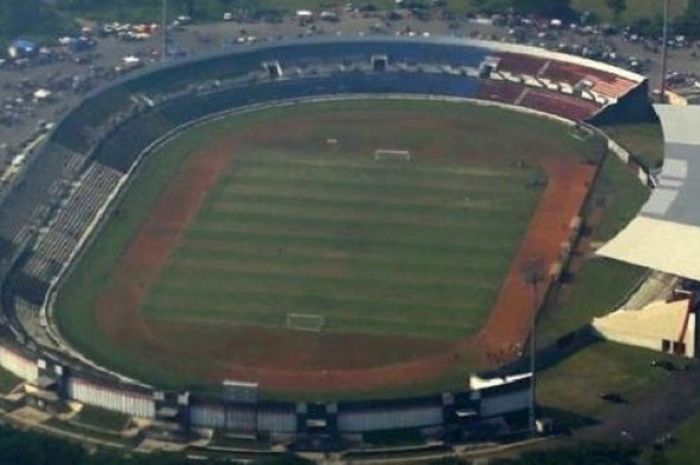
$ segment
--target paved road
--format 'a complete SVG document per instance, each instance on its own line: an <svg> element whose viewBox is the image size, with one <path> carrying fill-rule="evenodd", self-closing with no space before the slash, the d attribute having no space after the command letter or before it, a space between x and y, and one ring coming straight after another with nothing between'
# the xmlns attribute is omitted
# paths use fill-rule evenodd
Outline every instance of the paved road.
<svg viewBox="0 0 700 465"><path fill-rule="evenodd" d="M690 371L679 371L672 374L670 378L660 385L644 394L642 398L635 402L625 405L613 405L601 419L601 423L580 430L575 433L574 438L586 440L592 439L605 440L615 439L628 440L641 445L647 445L668 432L672 431L678 424L696 414L700 413L700 366L694 364Z"/></svg>
<svg viewBox="0 0 700 465"><path fill-rule="evenodd" d="M691 370L674 372L666 381L650 390L634 403L618 405L610 404L610 408L598 418L599 424L573 431L573 435L555 437L543 442L520 444L509 450L486 450L482 456L485 465L489 459L500 458L514 458L527 451L542 450L571 446L581 441L617 441L626 442L642 447L650 446L658 439L671 432L683 421L700 413L700 363L695 363Z"/></svg>

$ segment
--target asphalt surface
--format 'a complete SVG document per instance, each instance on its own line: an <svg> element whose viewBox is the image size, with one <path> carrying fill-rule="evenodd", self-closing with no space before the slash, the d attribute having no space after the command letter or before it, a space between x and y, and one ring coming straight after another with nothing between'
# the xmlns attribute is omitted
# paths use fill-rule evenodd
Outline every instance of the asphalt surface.
<svg viewBox="0 0 700 465"><path fill-rule="evenodd" d="M628 441L641 445L649 445L671 431L683 421L700 412L700 367L696 363L687 371L680 370L671 374L669 379L648 391L638 400L633 403L625 404L612 404L605 414L600 419L600 423L578 430L573 437L582 440L615 440Z"/></svg>

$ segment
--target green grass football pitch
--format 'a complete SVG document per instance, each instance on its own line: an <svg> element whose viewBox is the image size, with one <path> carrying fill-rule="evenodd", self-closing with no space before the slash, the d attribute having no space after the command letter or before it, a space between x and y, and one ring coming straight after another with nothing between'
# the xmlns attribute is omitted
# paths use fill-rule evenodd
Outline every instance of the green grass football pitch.
<svg viewBox="0 0 700 465"><path fill-rule="evenodd" d="M151 318L198 320L285 326L289 313L305 313L323 316L328 331L459 337L478 329L488 313L541 191L527 185L535 170L511 166L467 165L436 159L426 159L375 161L371 153L276 152L251 149L239 154L206 203L152 291L144 311Z"/></svg>

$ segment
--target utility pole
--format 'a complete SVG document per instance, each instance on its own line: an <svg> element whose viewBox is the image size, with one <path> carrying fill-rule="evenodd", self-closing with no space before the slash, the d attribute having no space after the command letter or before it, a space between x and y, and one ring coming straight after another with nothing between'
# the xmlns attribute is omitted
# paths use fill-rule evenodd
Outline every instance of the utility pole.
<svg viewBox="0 0 700 465"><path fill-rule="evenodd" d="M161 62L165 62L167 59L167 40L168 36L167 31L168 23L167 25L168 18L167 14L168 4L168 0L162 0L162 14L161 23L162 33L161 56Z"/></svg>
<svg viewBox="0 0 700 465"><path fill-rule="evenodd" d="M666 103L666 87L668 44L668 29L670 4L670 0L664 0L663 27L662 64L660 94L660 103Z"/></svg>
<svg viewBox="0 0 700 465"><path fill-rule="evenodd" d="M536 328L539 305L539 283L543 281L545 277L545 264L544 260L537 258L529 261L524 265L522 270L523 280L533 288L533 299L531 312L530 331L530 354L529 361L531 377L531 384L529 416L529 427L532 435L536 435L536 371L537 367L536 362L537 347Z"/></svg>

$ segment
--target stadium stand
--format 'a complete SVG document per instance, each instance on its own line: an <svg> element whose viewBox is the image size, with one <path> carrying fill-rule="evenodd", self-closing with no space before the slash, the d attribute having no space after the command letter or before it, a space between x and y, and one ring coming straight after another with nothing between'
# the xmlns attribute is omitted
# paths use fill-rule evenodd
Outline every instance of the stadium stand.
<svg viewBox="0 0 700 465"><path fill-rule="evenodd" d="M524 85L508 81L488 80L480 86L477 97L482 99L516 105L551 114L575 121L582 121L591 119L602 109L602 105L590 100L586 100L562 93Z"/></svg>
<svg viewBox="0 0 700 465"><path fill-rule="evenodd" d="M544 72L540 75L554 81L559 81L568 83L572 86L582 81L590 82L591 86L590 89L599 94L609 98L617 99L623 96L638 84L634 81L606 72L584 67L576 64L551 61Z"/></svg>
<svg viewBox="0 0 700 465"><path fill-rule="evenodd" d="M287 98L300 98L321 95L360 93L392 93L418 94L431 93L464 97L475 97L480 83L476 79L440 74L407 74L388 72L376 76L357 73L340 74L328 76L312 76L300 79L275 82L260 82L256 84L244 83L216 93L216 99L211 94L189 95L181 99L168 103L161 111L173 125L183 124L192 119L231 108L253 104L263 98L271 100L281 100ZM245 87L245 92L240 91Z"/></svg>
<svg viewBox="0 0 700 465"><path fill-rule="evenodd" d="M554 114L574 121L585 120L589 119L599 111L601 107L597 103L581 99L568 95L535 88L527 88L521 99L519 104L525 107L548 113Z"/></svg>
<svg viewBox="0 0 700 465"><path fill-rule="evenodd" d="M66 118L62 120L55 132L54 140L68 149L78 153L86 153L101 138L98 129L113 122L116 115L127 111L134 104L123 87L116 86L85 100L82 104L71 112Z"/></svg>
<svg viewBox="0 0 700 465"><path fill-rule="evenodd" d="M64 185L77 174L84 162L84 158L50 142L45 149L41 158L11 190L0 206L0 237L4 240L0 258L0 264L11 257L16 251L18 246L28 239L32 229L36 224L39 218L47 213L55 200L60 198L60 193Z"/></svg>
<svg viewBox="0 0 700 465"><path fill-rule="evenodd" d="M586 88L609 99L618 99L637 86L638 82L607 72L593 69L576 64L512 53L502 53L496 55L498 72L514 75L523 75L532 76L542 80L557 83L563 83L572 88L578 84L585 82L589 84Z"/></svg>
<svg viewBox="0 0 700 465"><path fill-rule="evenodd" d="M548 66L551 61L550 60L521 54L509 53L500 53L495 55L498 61L498 71L506 71L513 74L522 75L538 76Z"/></svg>
<svg viewBox="0 0 700 465"><path fill-rule="evenodd" d="M92 93L62 120L0 202L0 271L3 312L14 325L13 310L28 316L24 320L35 326L51 291L71 263L98 217L135 163L149 146L172 130L220 112L293 99L344 94L411 94L480 99L525 107L576 121L623 116L647 105L645 78L609 66L528 47L455 38L351 37L316 37L285 42L256 44L137 72ZM522 413L529 403L529 375L482 381L462 391L414 399L337 403L258 403L245 405L220 398L177 396L176 410L184 406L190 414L177 419L185 429L190 426L261 431L284 438L334 437L384 429L413 428L468 427ZM25 344L16 334L34 334L19 327L5 326L0 341L0 364L30 382L48 378L56 380L59 396L132 415L158 419L167 410L169 396L99 366L73 352L57 352L34 336L29 336L38 351ZM498 59L497 70L482 76L480 66L494 56ZM590 91L607 99L573 91L582 80L590 83ZM266 72L262 63L276 63L274 76ZM372 58L381 57L382 66L373 67ZM51 364L43 356L50 352Z"/></svg>
<svg viewBox="0 0 700 465"><path fill-rule="evenodd" d="M514 104L519 97L523 94L526 89L523 85L507 81L491 80L487 80L482 83L477 94L477 98L485 100L505 103L510 104Z"/></svg>
<svg viewBox="0 0 700 465"><path fill-rule="evenodd" d="M61 269L68 261L99 210L103 206L121 178L122 174L116 170L96 162L90 164L77 183L77 187L73 191L63 205L57 212L46 232L41 235L36 244L32 255L24 265L23 272L32 277L48 282L59 273Z"/></svg>
<svg viewBox="0 0 700 465"><path fill-rule="evenodd" d="M19 272L11 275L8 279L8 286L12 291L15 297L18 297L31 303L37 305L43 304L49 288L49 283L38 278L27 274L23 272Z"/></svg>
<svg viewBox="0 0 700 465"><path fill-rule="evenodd" d="M689 106L656 105L656 109L661 120L665 142L663 167L659 176L650 178L656 187L635 218L610 241L597 251L598 255L694 280L700 282L700 262L696 259L695 250L700 250L700 212L697 207L697 200L700 193L700 134L697 123L700 118L700 106Z"/></svg>
<svg viewBox="0 0 700 465"><path fill-rule="evenodd" d="M130 169L136 157L142 151L153 141L175 127L175 125L167 120L159 110L149 110L141 113L138 117L129 119L112 130L109 137L104 140L95 151L95 159L102 164L120 172L125 173Z"/></svg>

